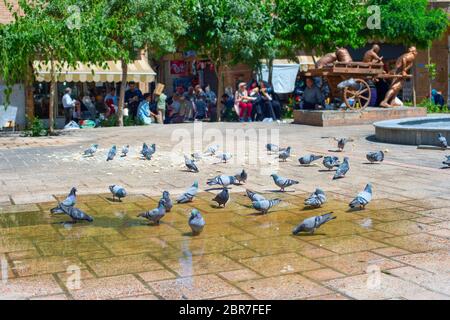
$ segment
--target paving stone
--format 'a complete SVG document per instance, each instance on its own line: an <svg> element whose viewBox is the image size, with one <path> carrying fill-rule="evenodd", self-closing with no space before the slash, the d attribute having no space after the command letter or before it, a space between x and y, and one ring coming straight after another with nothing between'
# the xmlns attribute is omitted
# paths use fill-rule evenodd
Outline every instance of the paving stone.
<svg viewBox="0 0 450 320"><path fill-rule="evenodd" d="M13 300L18 299L24 299L41 296L48 295L58 294L63 292L62 290L52 275L37 275L39 276L24 277L13 279L8 280L6 284L2 283L0 286L0 299L9 299Z"/></svg>
<svg viewBox="0 0 450 320"><path fill-rule="evenodd" d="M385 244L364 238L360 236L353 235L351 236L344 236L310 241L315 245L340 254L368 250L382 247L386 246Z"/></svg>

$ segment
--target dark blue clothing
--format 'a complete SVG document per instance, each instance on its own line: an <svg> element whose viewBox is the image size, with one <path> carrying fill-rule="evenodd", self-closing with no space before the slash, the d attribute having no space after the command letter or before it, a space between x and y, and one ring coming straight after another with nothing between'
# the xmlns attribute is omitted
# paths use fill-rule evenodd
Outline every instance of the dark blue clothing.
<svg viewBox="0 0 450 320"><path fill-rule="evenodd" d="M143 98L142 92L137 88L135 88L132 92L130 89L125 92L125 103L128 103L128 106L130 110L130 114L132 117L136 117L138 107ZM132 102L129 100L137 96L138 97L138 101L132 101Z"/></svg>

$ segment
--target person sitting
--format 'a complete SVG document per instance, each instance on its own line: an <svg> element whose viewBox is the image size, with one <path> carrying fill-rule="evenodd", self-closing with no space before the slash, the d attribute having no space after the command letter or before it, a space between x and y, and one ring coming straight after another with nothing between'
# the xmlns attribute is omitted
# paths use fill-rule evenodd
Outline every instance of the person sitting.
<svg viewBox="0 0 450 320"><path fill-rule="evenodd" d="M137 87L136 89L136 85L134 81L130 81L129 84L129 88L125 93L125 103L127 103L130 111L130 116L135 117L136 117L138 107L143 99L142 93Z"/></svg>
<svg viewBox="0 0 450 320"><path fill-rule="evenodd" d="M183 123L185 119L186 111L187 110L184 99L184 96L178 93L177 93L173 96L172 100L172 104L168 107L169 113L169 122L172 123Z"/></svg>
<svg viewBox="0 0 450 320"><path fill-rule="evenodd" d="M217 97L214 91L212 91L209 84L208 83L205 87L205 93L207 106L208 114L209 118L213 121L216 120L217 116Z"/></svg>
<svg viewBox="0 0 450 320"><path fill-rule="evenodd" d="M249 96L247 89L246 83L242 82L240 83L239 84L238 89L235 94L235 104L237 104L239 108L239 112L240 122L244 122L246 120L247 122L251 122L252 105L251 100L252 102L253 98Z"/></svg>
<svg viewBox="0 0 450 320"><path fill-rule="evenodd" d="M281 118L281 105L278 96L274 93L272 88L267 86L266 86L264 82L261 82L260 87L261 85L262 101L263 99L264 109L264 118L272 118L272 120L280 120Z"/></svg>
<svg viewBox="0 0 450 320"><path fill-rule="evenodd" d="M234 100L232 96L230 96L226 93L224 93L221 98L221 101L220 101L223 106L222 110L221 111L221 117L226 121L231 121L236 120L236 113L233 112L234 108Z"/></svg>
<svg viewBox="0 0 450 320"><path fill-rule="evenodd" d="M432 89L432 93L431 91L432 96L432 100L435 105L439 105L441 108L443 107L445 103L444 98L441 92L437 91L436 89Z"/></svg>
<svg viewBox="0 0 450 320"><path fill-rule="evenodd" d="M151 98L151 94L147 93L143 95L144 99L145 100L142 100L138 107L137 116L138 121L142 124L147 125L151 124L153 121L152 117L157 118L156 114L151 112L150 107Z"/></svg>
<svg viewBox="0 0 450 320"><path fill-rule="evenodd" d="M258 87L254 87L250 92L249 96L254 99L251 101L252 105L252 110L251 119L254 121L262 121L263 117L262 104L263 103L262 98L260 94L259 89Z"/></svg>
<svg viewBox="0 0 450 320"><path fill-rule="evenodd" d="M199 94L195 99L195 119L198 120L202 120L206 118L207 110L206 96L203 94Z"/></svg>
<svg viewBox="0 0 450 320"><path fill-rule="evenodd" d="M309 110L313 110L317 108L319 108L324 105L323 104L324 99L321 91L314 83L313 79L307 77L306 82L306 86L303 93L303 98L302 109Z"/></svg>

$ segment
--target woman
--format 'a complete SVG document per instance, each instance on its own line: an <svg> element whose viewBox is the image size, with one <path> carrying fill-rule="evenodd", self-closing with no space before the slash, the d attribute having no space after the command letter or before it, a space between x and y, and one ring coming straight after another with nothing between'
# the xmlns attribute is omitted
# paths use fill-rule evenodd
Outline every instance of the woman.
<svg viewBox="0 0 450 320"><path fill-rule="evenodd" d="M144 100L139 104L137 114L138 121L142 124L146 125L150 125L153 122L152 117L157 118L158 116L150 111L151 94L147 93L145 94L144 95Z"/></svg>
<svg viewBox="0 0 450 320"><path fill-rule="evenodd" d="M262 81L260 85L261 87L262 98L264 102L264 117L267 118L272 118L275 122L275 120L279 120L281 117L281 106L280 102L276 99L274 99L274 97L271 93L271 88L266 87L265 83L263 82Z"/></svg>
<svg viewBox="0 0 450 320"><path fill-rule="evenodd" d="M235 94L235 108L238 107L237 110L240 118L239 122L243 122L247 119L247 122L251 122L252 104L251 102L254 98L250 97L246 88L246 83L242 82L240 83L239 84L238 89Z"/></svg>
<svg viewBox="0 0 450 320"><path fill-rule="evenodd" d="M254 121L262 121L263 119L262 105L263 101L258 87L254 87L250 92L249 96L254 100L251 101L252 105L251 119Z"/></svg>

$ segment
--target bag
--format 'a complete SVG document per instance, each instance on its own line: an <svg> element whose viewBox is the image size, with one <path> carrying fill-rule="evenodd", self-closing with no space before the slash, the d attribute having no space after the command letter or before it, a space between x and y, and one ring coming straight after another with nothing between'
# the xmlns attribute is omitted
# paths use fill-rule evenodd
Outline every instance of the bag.
<svg viewBox="0 0 450 320"><path fill-rule="evenodd" d="M76 122L72 120L68 124L64 126L64 130L73 130L80 129L80 127Z"/></svg>

